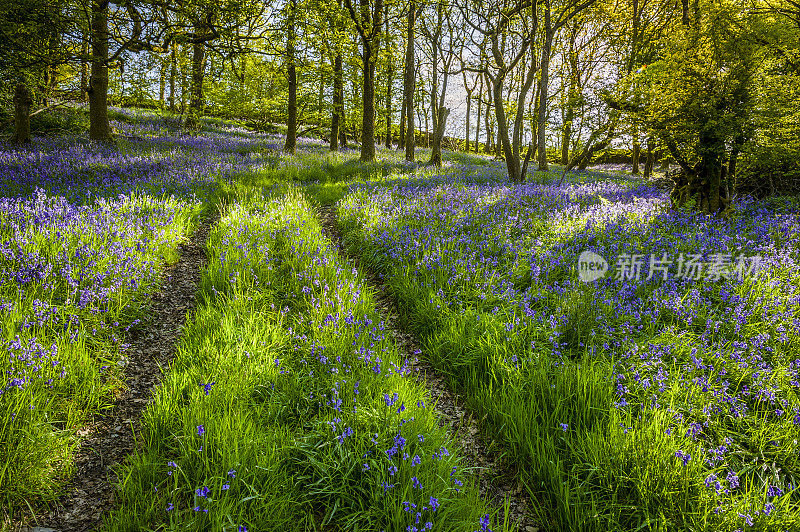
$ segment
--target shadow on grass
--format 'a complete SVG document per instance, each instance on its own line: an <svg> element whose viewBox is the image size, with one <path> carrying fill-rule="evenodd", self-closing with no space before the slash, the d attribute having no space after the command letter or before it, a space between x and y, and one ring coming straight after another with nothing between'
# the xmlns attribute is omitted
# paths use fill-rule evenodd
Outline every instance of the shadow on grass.
<svg viewBox="0 0 800 532"><path fill-rule="evenodd" d="M582 249L603 244L603 254L621 251L614 246L620 243L653 247L660 236L669 236L669 251L690 251L697 241L709 241L722 232L735 234L738 226L703 225L705 218L668 214L641 221L636 215L630 224L611 219L608 229L589 230L579 226L540 242L547 253L534 262L523 260L518 275L529 274L530 266L551 262L561 266L548 272L548 283L538 283L538 316L565 314L565 323L548 328L546 322L514 329L515 304L500 301L493 311L478 302L465 301L465 284L478 282L456 267L464 257L457 248L444 249L449 243L471 241L473 253L489 256L485 243L499 236L476 229L492 223L493 205L469 205L468 220L456 213L446 228L436 226L436 213L425 219L426 203L415 183L413 193L404 198L420 204L389 215L371 212L368 219L383 217L377 244L356 213L348 213L344 204L340 223L351 251L386 277L390 290L401 304L403 321L423 339L427 358L449 376L479 418L484 417L483 430L495 437L519 468L519 480L528 488L541 519L559 530L623 530L644 529L717 530L726 528L732 517L718 516L716 500L703 486L712 470L705 466L703 445L721 443L720 429L737 447L750 448L754 422L776 442L788 440L787 430L780 423L752 416L745 422L708 427L698 439L684 434L705 419L691 410L698 402L689 386L684 396L681 367L692 362L693 348L703 349L695 339L705 331L707 310L697 303L699 330L688 320L667 316L652 323L628 310L637 301L660 296L647 284L632 290L614 285L581 286L571 292L555 291L575 275L569 269ZM639 373L625 371L626 348L643 348L651 357L637 369L655 374L654 357L669 352L656 366L673 376L659 401L669 403L670 408L648 408L650 379L632 394L643 408L620 408L614 379L625 373L625 386L635 387ZM613 194L601 190L622 213L634 208L632 197L646 199L654 197L629 178L596 174L567 176L564 186L598 179L625 186ZM732 508L764 506L765 480L743 466L739 458L732 455L724 464L743 479ZM401 226L446 237L412 259L404 259L386 235L398 234ZM769 482L792 487L798 464L792 453L764 440L752 455L781 464L784 473ZM785 511L780 518L761 515L762 530L777 530L777 520L797 524L797 492L782 499ZM629 321L644 326L631 329L627 344L602 348L610 338L592 335L604 329L597 324L609 322L624 332ZM724 369L736 377L731 393L757 383L730 365ZM692 286L679 287L678 298L692 295ZM535 173L536 178L552 182L554 173ZM500 265L495 272L507 279L514 276ZM410 242L412 231L406 231L395 243ZM747 293L730 286L728 290L747 301ZM603 200L595 198L590 207L603 211ZM723 308L712 316L726 326ZM529 275L518 289L529 288L535 276ZM587 353L590 343L598 347L596 357ZM568 352L551 352L552 341ZM445 202L442 210L457 208L457 204ZM557 187L557 196L565 194L566 188ZM436 176L434 186L447 184ZM555 203L562 210L573 204ZM598 295L597 286L609 288ZM506 188L498 173L497 184Z"/></svg>

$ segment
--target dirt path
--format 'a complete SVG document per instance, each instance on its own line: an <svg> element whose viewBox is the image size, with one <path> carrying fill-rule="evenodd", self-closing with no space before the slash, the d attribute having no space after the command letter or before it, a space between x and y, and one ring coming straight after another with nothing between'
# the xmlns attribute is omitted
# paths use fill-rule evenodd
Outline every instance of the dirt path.
<svg viewBox="0 0 800 532"><path fill-rule="evenodd" d="M357 265L366 276L368 284L377 296L377 308L401 351L409 360L415 377L426 386L437 403L436 408L440 415L443 425L448 425L451 434L461 447L467 466L474 468L479 479L480 494L502 509L506 497L510 502L510 521L517 525L520 532L536 532L540 529L527 510L528 506L527 493L518 481L513 468L500 460L500 450L490 450L480 435L477 422L472 415L463 405L463 400L451 390L443 376L424 359L419 340L402 326L398 319L398 304L389 292L387 285L377 274L361 264L357 257L348 254L343 247L334 207L327 204L318 208L319 217L324 233L337 247L340 255L351 264Z"/></svg>
<svg viewBox="0 0 800 532"><path fill-rule="evenodd" d="M22 531L41 532L52 530L60 532L81 532L91 530L102 524L103 515L115 506L115 483L117 479L113 469L135 449L135 435L139 430L140 418L162 376L162 369L167 368L174 355L187 315L196 305L196 297L202 270L207 261L205 248L211 227L219 217L215 214L212 218L204 219L189 241L179 246L180 257L178 262L164 270L162 289L152 296L149 315L126 339L129 344L120 362L124 363L123 378L127 387L115 398L113 408L98 415L77 433L83 438L75 457L75 475L65 494L52 509L27 520L28 526L22 527Z"/></svg>

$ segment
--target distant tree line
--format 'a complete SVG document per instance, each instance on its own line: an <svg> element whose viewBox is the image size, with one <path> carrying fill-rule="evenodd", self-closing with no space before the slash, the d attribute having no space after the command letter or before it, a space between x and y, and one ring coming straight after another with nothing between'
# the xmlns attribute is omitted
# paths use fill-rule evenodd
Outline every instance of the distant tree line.
<svg viewBox="0 0 800 532"><path fill-rule="evenodd" d="M631 148L633 173L649 176L659 159L670 158L677 166L672 197L675 206L690 203L707 213L723 211L736 191L771 193L800 191L800 4L791 0L281 0L221 0L213 2L194 0L28 0L0 5L0 85L8 108L14 108L15 142L26 142L30 135L26 117L66 100L88 102L91 140L110 141L114 138L108 117L109 99L116 104L151 105L179 115L184 127L193 128L203 112L235 116L265 128L277 123L286 125L285 151L294 152L298 136L313 132L327 140L332 151L357 141L362 161L374 161L378 143L404 150L407 160L414 161L419 142L431 148L430 164L441 164L441 150L449 139L443 134L453 114L445 97L456 84L465 95L461 149L493 153L505 161L511 181L523 181L531 164L544 171L553 163L584 169L597 155L624 141Z"/></svg>

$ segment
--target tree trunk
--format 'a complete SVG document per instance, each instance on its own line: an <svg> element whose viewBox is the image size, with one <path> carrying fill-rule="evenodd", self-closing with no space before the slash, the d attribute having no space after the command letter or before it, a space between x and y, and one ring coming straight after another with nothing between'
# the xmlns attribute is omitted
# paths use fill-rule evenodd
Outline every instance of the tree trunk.
<svg viewBox="0 0 800 532"><path fill-rule="evenodd" d="M401 105L400 123L398 149L405 148L405 140L406 118L406 104L405 95L404 93Z"/></svg>
<svg viewBox="0 0 800 532"><path fill-rule="evenodd" d="M393 66L388 66L387 79L386 106L386 130L385 147L389 149L392 147L392 90L394 70Z"/></svg>
<svg viewBox="0 0 800 532"><path fill-rule="evenodd" d="M346 110L344 104L344 98L342 98L342 113L340 117L339 138L339 144L340 148L344 149L348 148L347 122L346 115Z"/></svg>
<svg viewBox="0 0 800 532"><path fill-rule="evenodd" d="M638 140L638 135L634 132L634 137L632 155L632 175L639 175L639 162L640 158L641 146Z"/></svg>
<svg viewBox="0 0 800 532"><path fill-rule="evenodd" d="M538 131L537 127L538 121L538 111L539 89L539 85L537 82L533 97L529 102L529 110L530 122L531 136L534 152L534 156L538 154Z"/></svg>
<svg viewBox="0 0 800 532"><path fill-rule="evenodd" d="M567 97L567 103L564 118L564 123L562 131L561 154L561 163L566 166L569 162L571 137L577 97L578 83L578 76L577 55L575 51L576 31L572 31L570 35L570 40L568 61L570 70L570 76Z"/></svg>
<svg viewBox="0 0 800 532"><path fill-rule="evenodd" d="M287 132L286 139L283 151L287 153L294 154L296 150L297 126L297 82L296 69L295 46L295 30L296 0L291 0L289 7L287 34L287 44L286 53L288 88L287 117Z"/></svg>
<svg viewBox="0 0 800 532"><path fill-rule="evenodd" d="M185 61L186 50L184 46L183 51L183 56L184 58L181 70L180 90L181 88L180 110L181 120L184 120L184 115L187 111L188 80L188 74Z"/></svg>
<svg viewBox="0 0 800 532"><path fill-rule="evenodd" d="M112 140L112 136L108 116L108 42L109 38L108 27L108 0L92 0L91 7L92 31L91 37L92 41L92 55L90 81L88 90L89 102L90 126L89 135L91 140L106 141Z"/></svg>
<svg viewBox="0 0 800 532"><path fill-rule="evenodd" d="M324 110L326 106L325 101L325 80L323 76L320 76L319 79L317 99L317 109L316 116L314 120L314 125L318 127L320 135L322 135Z"/></svg>
<svg viewBox="0 0 800 532"><path fill-rule="evenodd" d="M449 77L449 70L450 63L445 63L445 67L442 81L441 94L436 105L438 112L434 134L431 156L429 163L437 166L441 166L442 159L441 155L442 143L446 124L446 120L449 114L450 110L444 107L444 103L448 85Z"/></svg>
<svg viewBox="0 0 800 532"><path fill-rule="evenodd" d="M583 149L579 154L573 157L565 169L565 173L577 166L581 170L586 169L594 154L608 146L613 138L620 116L620 112L616 111L612 113L607 124L592 132Z"/></svg>
<svg viewBox="0 0 800 532"><path fill-rule="evenodd" d="M405 160L408 162L413 162L415 157L415 136L414 113L415 69L414 67L415 41L415 27L416 5L415 0L410 0L409 10L407 18L407 37L405 59L404 88L405 116L407 121L405 135Z"/></svg>
<svg viewBox="0 0 800 532"><path fill-rule="evenodd" d="M176 44L172 43L170 47L171 48L170 57L170 62L169 95L169 109L172 114L175 110L175 95L177 72Z"/></svg>
<svg viewBox="0 0 800 532"><path fill-rule="evenodd" d="M587 144L587 146L578 158L568 165L567 170L570 170L576 166L577 166L579 170L585 170L591 161L593 155L597 152L605 148L609 145L611 140L610 138L606 138L592 145Z"/></svg>
<svg viewBox="0 0 800 532"><path fill-rule="evenodd" d="M562 130L561 141L561 164L566 166L569 162L570 142L572 131L573 109L570 103L570 99L568 96L567 105L565 111Z"/></svg>
<svg viewBox="0 0 800 532"><path fill-rule="evenodd" d="M490 120L490 116L489 107L491 103L487 102L487 106L485 111L484 118L486 134L486 141L484 145L484 152L487 154L491 154L493 150L494 130L493 125Z"/></svg>
<svg viewBox="0 0 800 532"><path fill-rule="evenodd" d="M493 80L492 93L498 130L498 153L501 149L505 156L509 179L515 183L520 181L521 175L520 161L518 157L512 157L512 147L508 132L508 122L506 117L503 99L503 82L504 74L498 74Z"/></svg>
<svg viewBox="0 0 800 532"><path fill-rule="evenodd" d="M431 131L436 132L437 128L438 110L437 112L438 88L438 76L437 53L435 44L434 44L432 53L433 57L433 61L430 97L431 101L430 108ZM427 125L427 114L426 117L426 143L427 147L431 147L431 138Z"/></svg>
<svg viewBox="0 0 800 532"><path fill-rule="evenodd" d="M389 18L387 14L384 20L385 25L384 32L386 41L387 61L386 98L385 102L386 126L386 131L384 144L387 149L391 149L393 144L392 125L392 91L394 80L394 68L393 55L394 50L390 36L390 29Z"/></svg>
<svg viewBox="0 0 800 532"><path fill-rule="evenodd" d="M354 124L352 129L348 131L345 127L346 123L346 118L343 114L342 126L341 130L345 133L346 137L359 144L360 138L357 129ZM354 108L361 104L358 95L358 87L355 79L350 79L351 98L352 106ZM342 143L343 148L346 143Z"/></svg>
<svg viewBox="0 0 800 532"><path fill-rule="evenodd" d="M432 145L432 137L434 136L437 129L436 124L438 118L438 114L435 95L432 94L431 99L432 101L430 109L430 112L425 114L426 124L426 147L430 148ZM430 129L427 127L430 119Z"/></svg>
<svg viewBox="0 0 800 532"><path fill-rule="evenodd" d="M745 139L743 135L735 135L734 140L729 158L727 170L727 181L730 182L735 183L737 161L740 151Z"/></svg>
<svg viewBox="0 0 800 532"><path fill-rule="evenodd" d="M539 102L538 111L537 136L538 153L537 161L539 170L547 171L549 169L546 148L546 131L548 116L547 112L548 96L549 72L550 53L553 37L552 33L548 30L542 50L541 71L539 89ZM549 9L545 15L545 20L549 20Z"/></svg>
<svg viewBox="0 0 800 532"><path fill-rule="evenodd" d="M80 66L81 74L81 80L80 84L81 98L84 102L88 102L88 67L89 63L86 59L88 55L88 41L84 33L82 41L81 56Z"/></svg>
<svg viewBox="0 0 800 532"><path fill-rule="evenodd" d="M533 142L531 142L528 147L522 166L521 171L522 180L524 181L526 179L528 166L529 166L530 158L535 148Z"/></svg>
<svg viewBox="0 0 800 532"><path fill-rule="evenodd" d="M379 32L383 24L381 18L383 11L383 0L375 0L373 12L370 17L369 8L369 0L361 0L361 20L364 27L361 35L362 45L362 103L363 113L362 117L361 146L360 161L369 162L375 161L375 73L380 43Z"/></svg>
<svg viewBox="0 0 800 532"><path fill-rule="evenodd" d="M569 146L572 132L571 129L573 116L572 115L573 108L568 104L564 121L564 125L562 131L561 156L561 164L566 166L569 162L569 153L570 151Z"/></svg>
<svg viewBox="0 0 800 532"><path fill-rule="evenodd" d="M652 136L648 136L646 142L646 157L644 173L644 177L647 178L651 177L654 164L655 155L653 149L653 140Z"/></svg>
<svg viewBox="0 0 800 532"><path fill-rule="evenodd" d="M516 115L514 121L513 141L512 144L511 157L518 161L520 157L523 138L524 124L524 113L525 103L532 86L537 68L536 60L536 56L531 45L530 57L531 63L525 76L520 79L521 83L517 98L516 107ZM530 159L532 142L531 142L522 167L518 176L518 182L522 182L526 179L528 166Z"/></svg>
<svg viewBox="0 0 800 532"><path fill-rule="evenodd" d="M467 92L467 104L465 122L465 136L464 134L465 141L464 151L468 153L470 150L470 139L469 135L470 131L470 124L471 102L471 92Z"/></svg>
<svg viewBox="0 0 800 532"><path fill-rule="evenodd" d="M449 108L439 107L439 115L437 119L437 127L434 135L431 157L428 164L432 165L441 166L442 162L441 149L446 121L450 111Z"/></svg>
<svg viewBox="0 0 800 532"><path fill-rule="evenodd" d="M42 97L45 107L49 105L57 84L58 74L57 66L53 64L48 64L44 70L44 89L42 92ZM58 30L55 25L50 25L45 29L48 33L47 44L47 55L53 55L57 54L60 43ZM22 2L22 6L26 3Z"/></svg>
<svg viewBox="0 0 800 532"><path fill-rule="evenodd" d="M428 148L430 147L430 141L429 122L429 118L427 113L424 114L425 120L425 147Z"/></svg>
<svg viewBox="0 0 800 532"><path fill-rule="evenodd" d="M506 78L510 70L506 67L499 68L494 76L489 76L492 84L492 95L498 130L497 149L498 155L502 154L505 160L509 178L512 183L520 183L525 179L520 164L520 148L523 130L525 101L532 85L536 67L535 57L531 57L531 61L526 73L519 80L521 84L517 92L516 105L516 112L514 118L512 132L509 136L509 122L505 112L503 90ZM518 57L520 62L529 51L530 41L526 41ZM499 56L497 41L493 40L492 47L495 58ZM501 62L498 57L497 62Z"/></svg>
<svg viewBox="0 0 800 532"><path fill-rule="evenodd" d="M481 117L482 107L481 109L482 102L479 97L477 100L477 109L476 124L476 128L474 140L474 149L477 154L479 151L479 138L481 121Z"/></svg>
<svg viewBox="0 0 800 532"><path fill-rule="evenodd" d="M191 76L190 99L189 108L186 119L186 126L192 128L198 126L198 121L203 112L204 104L204 95L203 90L205 63L205 46L203 42L192 43L192 59ZM195 34L202 34L203 30L200 28L195 28Z"/></svg>
<svg viewBox="0 0 800 532"><path fill-rule="evenodd" d="M159 92L159 104L162 111L165 107L165 99L166 87L167 75L166 71L167 65L162 59L161 61L160 77Z"/></svg>
<svg viewBox="0 0 800 532"><path fill-rule="evenodd" d="M239 86L240 90L245 91L247 86L245 85L246 79L246 73L248 64L246 54L241 56L240 70L240 74L237 80L239 82Z"/></svg>
<svg viewBox="0 0 800 532"><path fill-rule="evenodd" d="M339 147L340 125L343 115L344 93L342 57L341 52L337 52L334 62L333 97L333 110L331 118L330 151L338 151Z"/></svg>
<svg viewBox="0 0 800 532"><path fill-rule="evenodd" d="M698 185L704 189L705 196L701 202L701 209L708 214L712 214L720 212L724 206L722 205L720 192L722 185L722 164L724 159L722 155L725 149L723 140L719 138L712 132L702 132L699 139L700 143L700 162L698 175L693 178L699 181Z"/></svg>
<svg viewBox="0 0 800 532"><path fill-rule="evenodd" d="M545 37L541 53L541 64L540 82L538 88L540 97L539 102L537 131L538 135L537 143L538 145L538 169L541 171L548 171L548 165L546 147L547 107L548 99L549 69L551 51L554 32L551 25L550 0L545 0L544 25Z"/></svg>
<svg viewBox="0 0 800 532"><path fill-rule="evenodd" d="M363 75L362 86L363 93L362 100L363 111L362 124L362 137L360 157L360 161L370 162L375 160L375 54L377 50L373 50L371 43L364 42L364 53L362 71Z"/></svg>
<svg viewBox="0 0 800 532"><path fill-rule="evenodd" d="M52 67L48 65L44 68L43 77L43 82L41 86L41 102L44 107L48 106L50 102L49 100L50 90L52 84L51 77L53 73Z"/></svg>
<svg viewBox="0 0 800 532"><path fill-rule="evenodd" d="M30 91L24 83L19 83L16 87L13 100L14 104L14 133L10 142L21 144L31 142L30 117L30 109L33 102Z"/></svg>

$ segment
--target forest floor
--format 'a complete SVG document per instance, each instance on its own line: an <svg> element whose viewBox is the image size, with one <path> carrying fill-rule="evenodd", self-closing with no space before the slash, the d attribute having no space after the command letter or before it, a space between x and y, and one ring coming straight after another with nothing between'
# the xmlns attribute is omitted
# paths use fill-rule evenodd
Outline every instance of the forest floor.
<svg viewBox="0 0 800 532"><path fill-rule="evenodd" d="M30 525L19 525L22 532L78 532L95 529L103 524L103 516L116 509L115 488L120 482L121 465L137 445L143 412L173 358L184 323L195 307L202 269L207 262L206 247L210 229L218 219L218 215L205 218L186 244L180 244L178 262L165 268L162 288L151 297L147 318L130 332L129 344L120 360L125 387L114 400L114 404L76 432L82 440L74 458L75 472L63 495L50 510L26 518ZM516 529L526 532L537 532L539 528L529 512L528 497L511 464L503 460L502 448L489 448L481 436L478 423L457 393L451 390L444 377L425 360L419 340L401 324L398 304L379 275L361 266L357 256L349 255L343 247L334 209L329 205L320 205L318 215L325 235L334 243L343 259L364 272L369 287L376 295L376 307L404 356L408 359L415 379L426 389L442 427L447 429L465 460L464 465L474 471L480 495L493 503Z"/></svg>
<svg viewBox="0 0 800 532"><path fill-rule="evenodd" d="M98 413L93 419L76 431L80 444L73 460L74 473L70 482L64 487L64 495L44 511L26 519L31 524L21 530L52 529L61 532L80 532L94 529L102 524L103 516L115 508L116 487L120 482L121 466L137 446L142 414L172 360L187 317L195 307L201 273L207 261L205 248L209 233L218 216L212 216L203 219L188 241L178 246L179 261L164 268L162 287L150 298L147 316L129 333L128 344L118 362L121 367L124 386L114 398L111 407Z"/></svg>
<svg viewBox="0 0 800 532"><path fill-rule="evenodd" d="M473 469L477 477L481 496L491 501L499 510L507 503L509 520L523 532L535 532L539 530L529 510L530 506L527 495L512 464L502 458L505 454L495 441L487 443L480 433L480 427L473 413L465 406L462 398L449 386L445 377L428 362L419 339L402 324L402 310L383 279L375 272L363 266L356 255L349 254L343 245L335 210L331 204L322 204L318 211L324 234L334 243L343 258L364 273L369 287L376 294L376 307L404 354L409 359L413 375L427 390L433 400L442 425L446 425L454 439L458 444L467 466Z"/></svg>
<svg viewBox="0 0 800 532"><path fill-rule="evenodd" d="M795 434L800 422L800 247L800 203L791 198L738 198L728 218L710 218L688 210L670 210L668 193L612 164L562 178L557 170L511 186L501 162L449 152L441 168L406 163L399 152L380 149L376 163L360 163L353 149L330 154L322 142L304 138L296 155L281 153L282 139L216 120L204 121L202 130L182 134L168 118L133 112L114 126L125 134L114 147L63 138L37 139L29 149L8 150L0 161L0 233L4 239L0 270L5 381L0 389L0 506L12 508L0 530L281 530L498 531L671 529L731 532L744 527L777 532L800 526L800 451ZM608 275L586 283L577 272L587 250L606 265Z"/></svg>

